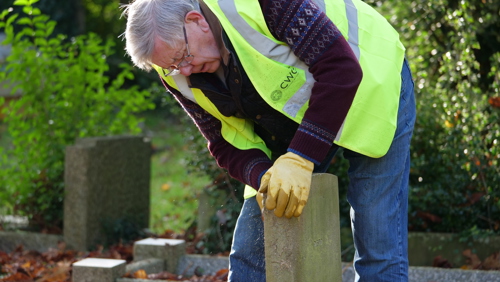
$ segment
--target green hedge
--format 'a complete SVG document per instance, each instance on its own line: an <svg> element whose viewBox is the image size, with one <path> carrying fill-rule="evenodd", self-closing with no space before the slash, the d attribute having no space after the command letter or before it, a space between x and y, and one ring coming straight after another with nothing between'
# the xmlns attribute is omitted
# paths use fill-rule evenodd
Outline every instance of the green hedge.
<svg viewBox="0 0 500 282"><path fill-rule="evenodd" d="M412 146L412 158L410 208L410 230L422 231L463 233L465 237L479 232L484 234L499 233L500 221L500 172L499 163L500 121L499 96L500 74L500 19L498 15L500 5L499 1L420 1L405 2L387 1L379 8L400 32L414 75L417 100L417 119Z"/></svg>
<svg viewBox="0 0 500 282"><path fill-rule="evenodd" d="M148 91L138 91L137 87L123 88L124 82L133 78L130 65L122 64L118 75L112 80L107 76L109 68L105 58L112 54L113 41L104 41L96 35L91 33L67 39L62 35L52 36L56 23L38 9L32 6L37 0L16 0L14 5L22 7L22 14L11 14L7 9L0 14L0 29L4 29L6 38L3 44L10 44L12 49L4 68L0 73L0 81L4 81L13 92L20 91L23 95L17 100L4 105L4 99L0 98L4 120L13 144L13 148L0 148L0 201L11 204L11 208L24 215L28 215L33 224L50 232L59 232L62 225L62 213L64 162L64 150L67 145L73 144L76 138L122 134L136 134L141 132L137 124L141 121L135 114L155 106L148 100Z"/></svg>

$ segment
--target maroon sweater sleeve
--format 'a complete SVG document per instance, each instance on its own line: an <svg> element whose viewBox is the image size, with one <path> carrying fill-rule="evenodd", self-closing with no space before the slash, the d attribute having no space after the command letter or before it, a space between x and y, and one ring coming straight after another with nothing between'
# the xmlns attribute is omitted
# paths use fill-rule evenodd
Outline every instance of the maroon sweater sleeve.
<svg viewBox="0 0 500 282"><path fill-rule="evenodd" d="M208 142L208 148L211 155L215 158L218 165L227 170L230 176L245 184L247 184L258 190L261 176L273 165L265 153L258 149L244 150L240 150L236 148L222 138L221 131L221 122L203 109L198 105L183 96L175 89L170 87L166 82L161 80L167 89L176 99L185 111L191 118L201 133Z"/></svg>
<svg viewBox="0 0 500 282"><path fill-rule="evenodd" d="M359 63L344 37L330 19L311 0L260 0L263 12L267 23L270 30L278 40L286 42L297 56L307 64L316 82L313 86L308 108L302 121L287 151L296 153L318 164L323 160L331 146L344 120L351 105L362 77L362 73Z"/></svg>

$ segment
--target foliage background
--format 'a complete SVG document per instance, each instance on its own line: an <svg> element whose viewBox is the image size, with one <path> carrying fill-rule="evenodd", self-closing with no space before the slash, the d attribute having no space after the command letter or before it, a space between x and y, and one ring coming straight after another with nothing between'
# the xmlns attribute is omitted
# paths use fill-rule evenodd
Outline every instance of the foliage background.
<svg viewBox="0 0 500 282"><path fill-rule="evenodd" d="M410 178L410 231L459 232L464 240L468 238L498 234L500 225L500 171L499 167L500 111L499 85L500 81L500 2L493 0L380 1L366 0L386 17L399 32L403 43L407 48L407 56L414 76L418 113L412 146L412 166ZM55 31L72 36L92 31L104 38L110 38L115 42L116 54L107 58L110 77L116 77L119 63L129 61L123 54L123 43L118 37L125 25L118 8L120 1L90 0L70 0L62 2L55 0L41 0L37 5L59 23ZM188 129L182 133L191 151L184 167L195 173L208 174L215 182L209 189L215 193L226 193L228 202L223 207L225 218L215 217L213 233L207 235L222 238L226 242L213 248L227 249L230 242L232 227L240 205L242 185L228 179L206 152L204 140L181 114L176 120ZM346 176L347 164L340 153L334 160L329 171L339 176L341 205L341 225L349 227L349 206L345 197L348 180ZM133 69L134 79L124 85L138 85L145 90L156 78L151 74L146 74ZM1 1L0 10L9 6L14 1ZM155 99L156 106L162 106Z"/></svg>
<svg viewBox="0 0 500 282"><path fill-rule="evenodd" d="M125 87L124 82L134 78L129 64L120 64L113 79L109 78L107 56L113 54L114 41L109 40L103 41L97 34L90 33L69 38L61 34L52 34L57 24L30 3L38 1L18 0L14 4L23 9L18 14L5 9L0 15L0 26L4 31L6 36L3 42L12 46L4 68L0 74L0 81L14 92L23 93L16 99L12 99L7 103L5 97L0 97L1 112L9 134L12 139L12 147L0 151L0 180L1 186L0 199L11 204L16 212L29 216L31 225L46 232L58 232L62 226L62 203L64 188L64 151L66 146L73 144L76 138L137 133L141 131L139 127L140 118L136 114L151 108L155 105L149 100L149 91L139 91L137 86Z"/></svg>
<svg viewBox="0 0 500 282"><path fill-rule="evenodd" d="M62 34L70 38L90 32L94 33L103 40L111 40L114 44L111 53L106 59L110 69L108 73L112 79L120 71L118 66L122 63L129 64L130 60L124 54L124 42L119 36L123 33L126 20L121 15L120 5L130 1L124 0L67 0L63 1L57 0L41 0L33 4L34 7L40 9L41 13L49 16L51 20L54 20L57 24L54 30L54 34ZM145 73L135 68L131 70L135 77L129 81L126 81L126 85L139 85L141 89L145 89L149 88L152 82L157 80L157 76L152 73ZM15 0L2 0L0 3L0 11L11 8L13 13L19 13L23 8L13 5Z"/></svg>
<svg viewBox="0 0 500 282"><path fill-rule="evenodd" d="M399 31L412 67L416 89L418 115L412 145L412 160L410 204L410 230L461 233L464 238L499 233L500 221L500 172L499 165L500 111L499 107L500 57L500 2L491 0L447 1L440 0L429 2L416 1L408 2L387 1L374 3Z"/></svg>

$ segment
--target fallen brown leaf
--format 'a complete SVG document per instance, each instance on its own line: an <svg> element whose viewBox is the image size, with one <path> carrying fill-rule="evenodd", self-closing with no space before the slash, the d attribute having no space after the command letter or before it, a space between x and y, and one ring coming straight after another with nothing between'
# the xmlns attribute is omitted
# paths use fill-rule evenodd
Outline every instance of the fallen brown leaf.
<svg viewBox="0 0 500 282"><path fill-rule="evenodd" d="M484 260L482 265L484 270L500 270L500 254L499 252L495 252L495 253L491 255L485 259Z"/></svg>
<svg viewBox="0 0 500 282"><path fill-rule="evenodd" d="M452 264L446 259L439 255L440 256L435 257L433 261L433 267L448 268L452 268Z"/></svg>
<svg viewBox="0 0 500 282"><path fill-rule="evenodd" d="M8 259L10 259L8 254L2 251L0 251L0 265L2 265L8 261L10 260Z"/></svg>
<svg viewBox="0 0 500 282"><path fill-rule="evenodd" d="M39 279L36 280L36 282L53 282L66 281L71 278L70 277L70 273L71 267L68 265L61 265L49 270L46 274Z"/></svg>
<svg viewBox="0 0 500 282"><path fill-rule="evenodd" d="M229 269L222 269L218 271L215 274L215 278L221 280L227 281L229 272Z"/></svg>
<svg viewBox="0 0 500 282"><path fill-rule="evenodd" d="M472 252L470 249L467 249L462 252L462 253L466 258L467 265L471 268L469 269L476 269L480 268L481 264L481 261L477 255L473 253Z"/></svg>
<svg viewBox="0 0 500 282"><path fill-rule="evenodd" d="M148 276L146 272L144 271L146 270L140 269L135 272L134 271L133 278L137 278L142 279L148 278Z"/></svg>

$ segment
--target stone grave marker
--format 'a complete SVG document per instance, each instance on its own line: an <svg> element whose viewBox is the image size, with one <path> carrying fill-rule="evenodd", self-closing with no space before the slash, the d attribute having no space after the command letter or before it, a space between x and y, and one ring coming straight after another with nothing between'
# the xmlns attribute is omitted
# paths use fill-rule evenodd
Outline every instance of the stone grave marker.
<svg viewBox="0 0 500 282"><path fill-rule="evenodd" d="M311 189L308 201L301 216L289 219L285 217L279 218L275 216L273 211L264 209L265 256L266 264L266 277L268 282L280 282L284 281L291 282L342 281L340 235L339 202L337 177L331 174L313 174Z"/></svg>
<svg viewBox="0 0 500 282"><path fill-rule="evenodd" d="M150 193L150 167L151 147L150 142L139 136L114 136L79 139L73 146L66 147L65 166L64 230L64 239L68 246L75 249L84 251L104 243L109 233L121 228L138 230L148 227L149 223Z"/></svg>

